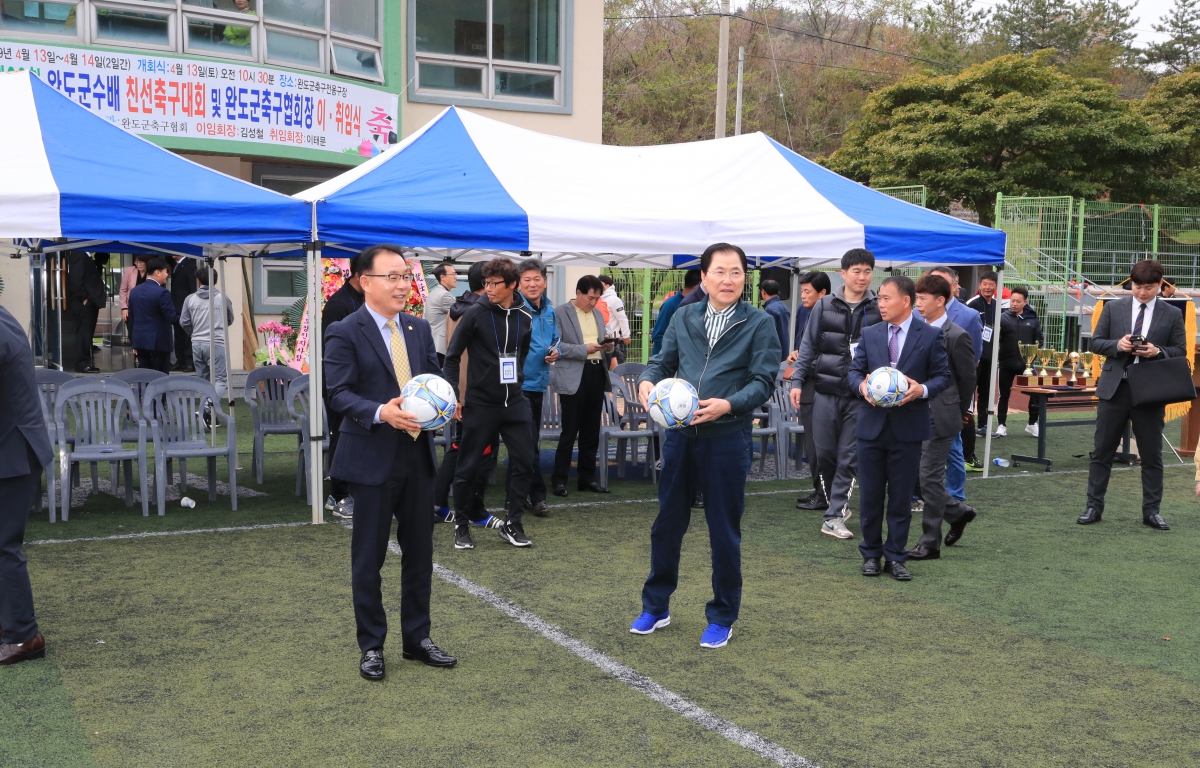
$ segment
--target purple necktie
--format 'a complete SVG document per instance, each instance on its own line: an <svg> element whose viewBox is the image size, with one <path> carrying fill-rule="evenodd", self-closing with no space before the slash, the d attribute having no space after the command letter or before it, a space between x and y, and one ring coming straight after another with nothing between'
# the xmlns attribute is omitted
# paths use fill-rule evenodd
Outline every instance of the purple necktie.
<svg viewBox="0 0 1200 768"><path fill-rule="evenodd" d="M899 333L902 327L894 325L890 326L891 334L888 345L890 362L893 367L897 365L900 352L899 347Z"/></svg>

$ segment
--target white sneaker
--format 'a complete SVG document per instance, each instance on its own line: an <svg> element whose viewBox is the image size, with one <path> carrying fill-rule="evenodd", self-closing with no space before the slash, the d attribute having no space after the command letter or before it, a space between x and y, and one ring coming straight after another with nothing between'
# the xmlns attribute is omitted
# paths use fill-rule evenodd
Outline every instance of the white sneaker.
<svg viewBox="0 0 1200 768"><path fill-rule="evenodd" d="M846 527L844 521L836 518L831 520L825 520L822 525L821 530L822 533L833 536L840 539L850 539L854 538L854 534Z"/></svg>
<svg viewBox="0 0 1200 768"><path fill-rule="evenodd" d="M1036 423L1026 425L1025 432L1034 437L1039 437L1039 425Z"/></svg>
<svg viewBox="0 0 1200 768"><path fill-rule="evenodd" d="M1007 432L1006 425L1001 424L997 426L994 436L998 437L1007 436Z"/></svg>

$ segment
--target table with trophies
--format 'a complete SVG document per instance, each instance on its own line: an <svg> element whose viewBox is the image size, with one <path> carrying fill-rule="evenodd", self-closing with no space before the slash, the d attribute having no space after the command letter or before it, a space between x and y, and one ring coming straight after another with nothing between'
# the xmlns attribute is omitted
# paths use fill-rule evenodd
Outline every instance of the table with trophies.
<svg viewBox="0 0 1200 768"><path fill-rule="evenodd" d="M1087 408L1094 408L1099 400L1095 397L1096 381L1092 375L1094 361L1103 364L1106 357L1089 352L1067 352L1038 347L1034 344L1020 344L1020 352L1027 365L1024 374L1014 379L1013 389L1028 396L1031 407L1038 406L1038 456L1011 455L1012 466L1020 466L1021 462L1044 465L1046 471L1050 471L1053 460L1046 457L1046 440L1049 427L1079 426L1095 424L1095 419L1082 420L1048 421L1048 411ZM1118 454L1117 459L1128 461L1133 459L1130 450L1130 434L1127 428L1122 452ZM1041 372L1037 372L1033 364L1035 360L1040 362Z"/></svg>

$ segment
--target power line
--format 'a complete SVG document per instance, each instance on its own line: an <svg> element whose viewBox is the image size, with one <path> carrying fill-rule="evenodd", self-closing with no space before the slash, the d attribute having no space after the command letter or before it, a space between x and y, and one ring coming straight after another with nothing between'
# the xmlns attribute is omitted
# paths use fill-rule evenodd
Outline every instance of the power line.
<svg viewBox="0 0 1200 768"><path fill-rule="evenodd" d="M794 143L786 108L786 102L783 91L778 67L775 61L773 42L771 35L770 27L767 26L768 34L769 49L771 53L777 87L789 140L789 149L794 150Z"/></svg>
<svg viewBox="0 0 1200 768"><path fill-rule="evenodd" d="M862 44L827 37L802 30L769 23L733 13L731 18L772 29L829 43L847 46L880 54L902 58L954 69L961 69L960 65L928 59L909 54L885 50ZM699 18L721 16L721 13L698 13L696 14L676 14L652 16L627 16L605 17L605 21L625 21L679 19Z"/></svg>
<svg viewBox="0 0 1200 768"><path fill-rule="evenodd" d="M865 69L841 65L827 64L780 58L775 60L782 62L797 64L822 68L830 68L855 71L874 74L898 76L898 73L876 70ZM751 59L774 60L770 57L758 56L754 55L746 55L745 58Z"/></svg>

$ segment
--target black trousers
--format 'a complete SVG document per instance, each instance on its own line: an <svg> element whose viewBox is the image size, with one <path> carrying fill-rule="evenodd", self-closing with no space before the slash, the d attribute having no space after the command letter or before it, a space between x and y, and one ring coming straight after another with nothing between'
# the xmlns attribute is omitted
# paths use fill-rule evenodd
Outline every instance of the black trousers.
<svg viewBox="0 0 1200 768"><path fill-rule="evenodd" d="M1013 368L1001 368L998 378L999 396L997 418L999 425L1005 425L1008 411L1012 387L1014 379L1022 373L1023 369ZM1039 409L1035 402L1031 400L1028 411L1028 423L1033 424L1038 422Z"/></svg>
<svg viewBox="0 0 1200 768"><path fill-rule="evenodd" d="M193 367L194 365L190 335L184 330L177 320L174 324L174 339L175 355L177 364L188 367Z"/></svg>
<svg viewBox="0 0 1200 768"><path fill-rule="evenodd" d="M76 356L75 365L77 371L93 365L93 340L97 324L99 309L96 305L89 303L80 307L76 314L76 329L75 333L76 347Z"/></svg>
<svg viewBox="0 0 1200 768"><path fill-rule="evenodd" d="M872 440L858 439L858 479L860 487L860 521L863 538L859 548L864 559L884 557L888 560L903 562L907 559L907 543L912 514L911 509L913 492L918 482L922 443L902 441L888 418L878 437ZM882 526L886 515L888 529L886 542L882 534Z"/></svg>
<svg viewBox="0 0 1200 768"><path fill-rule="evenodd" d="M147 369L156 370L165 374L170 372L170 352L150 349L136 349L137 361L137 367Z"/></svg>
<svg viewBox="0 0 1200 768"><path fill-rule="evenodd" d="M598 364L588 361L584 366L578 390L574 395L560 394L562 432L556 452L552 483L557 486L566 484L569 473L572 453L576 439L578 437L578 485L581 487L595 480L601 416L604 403L606 379L609 375L602 359Z"/></svg>
<svg viewBox="0 0 1200 768"><path fill-rule="evenodd" d="M1127 381L1122 380L1112 398L1098 403L1093 455L1089 466L1088 489L1088 505L1102 512L1113 461L1127 424L1132 423L1132 431L1137 443L1142 468L1141 473L1143 497L1142 510L1144 518L1159 514L1163 490L1162 436L1164 424L1165 407L1161 405L1137 407L1132 405L1130 388Z"/></svg>
<svg viewBox="0 0 1200 768"><path fill-rule="evenodd" d="M438 471L434 487L434 506L439 507L449 507L449 498L459 460L462 425L460 421L453 421L448 428L448 444ZM497 462L499 443L498 438L486 447L475 480L467 508L468 517L472 520L479 521L487 517L485 502L485 496L488 480Z"/></svg>
<svg viewBox="0 0 1200 768"><path fill-rule="evenodd" d="M826 499L825 488L829 487L832 482L832 476L818 480L818 469L816 455L815 435L813 425L813 412L814 404L802 402L799 411L800 424L804 427L803 440L803 446L809 469L811 481L818 499Z"/></svg>
<svg viewBox="0 0 1200 768"><path fill-rule="evenodd" d="M40 463L33 451L27 447L29 466L35 469L33 473L0 480L0 624L3 628L0 642L8 644L22 643L31 639L38 631L34 610L33 596L25 558L22 549L27 520L36 494L40 486Z"/></svg>
<svg viewBox="0 0 1200 768"><path fill-rule="evenodd" d="M387 618L383 603L380 572L386 557L393 517L398 522L397 541L401 549L401 599L400 612L402 639L405 646L415 646L429 636L431 583L433 562L432 519L431 511L434 469L428 445L429 433L422 433L415 441L405 432L396 432L397 448L389 476L383 485L350 485L355 504L352 539L352 585L358 644L362 651L384 648L387 632Z"/></svg>
<svg viewBox="0 0 1200 768"><path fill-rule="evenodd" d="M457 465L454 475L454 504L456 523L470 519L472 491L480 481L486 482L484 450L501 436L506 446L513 478L510 493L506 499L507 518L511 522L520 524L523 508L523 500L528 495L534 451L532 440L531 413L528 399L523 397L505 407L465 406ZM492 449L490 461L494 464L496 451Z"/></svg>
<svg viewBox="0 0 1200 768"><path fill-rule="evenodd" d="M541 456L540 430L542 425L541 416L545 392L524 391L525 397L529 400L532 418L532 431L534 454L529 487L528 500L532 506L547 499L547 488L540 468ZM512 478L514 474L513 465L510 461L506 475L505 488L506 509L510 495ZM523 503L526 499L518 499Z"/></svg>

